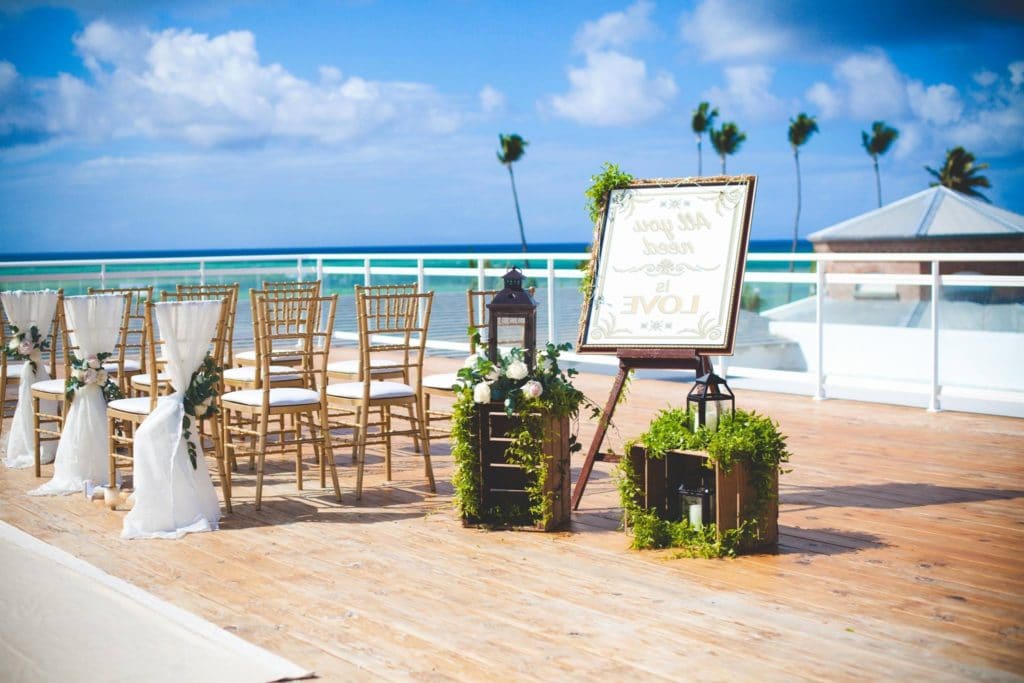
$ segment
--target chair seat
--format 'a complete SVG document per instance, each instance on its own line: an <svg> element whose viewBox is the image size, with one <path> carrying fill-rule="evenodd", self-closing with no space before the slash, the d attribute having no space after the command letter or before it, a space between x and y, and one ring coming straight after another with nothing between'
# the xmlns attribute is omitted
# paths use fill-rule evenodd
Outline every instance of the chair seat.
<svg viewBox="0 0 1024 683"><path fill-rule="evenodd" d="M255 349L250 351L244 351L235 354L235 361L245 361L255 363L256 359L256 353ZM296 362L301 360L302 356L297 355L293 356L287 355L276 355L273 359L283 362Z"/></svg>
<svg viewBox="0 0 1024 683"><path fill-rule="evenodd" d="M358 376L360 371L360 360L356 359L352 360L336 361L328 364L327 369L328 374L333 373L347 375ZM376 373L393 372L402 368L402 362L390 359L378 358L370 360L371 375Z"/></svg>
<svg viewBox="0 0 1024 683"><path fill-rule="evenodd" d="M383 399L404 398L414 396L415 392L413 388L403 383L384 381L370 381L370 400ZM362 399L364 394L364 382L349 382L347 383L329 384L326 388L326 393L330 396L351 399Z"/></svg>
<svg viewBox="0 0 1024 683"><path fill-rule="evenodd" d="M456 373L443 373L424 376L422 380L423 387L433 389L453 391L454 385L461 384L461 380Z"/></svg>
<svg viewBox="0 0 1024 683"><path fill-rule="evenodd" d="M150 384L150 376L147 372L132 378L132 386L144 386L148 387ZM169 382L171 378L169 373L158 373L156 378L158 383L164 383Z"/></svg>
<svg viewBox="0 0 1024 683"><path fill-rule="evenodd" d="M227 381L246 382L254 382L257 374L257 368L254 366L244 366L246 367L233 368L223 371L223 379ZM294 368L287 366L270 365L269 369L271 376L271 382L290 381L295 381L300 379L300 375L295 374Z"/></svg>
<svg viewBox="0 0 1024 683"><path fill-rule="evenodd" d="M62 395L65 393L65 383L64 379L51 379L38 382L32 384L31 389L34 391L43 392L51 394Z"/></svg>
<svg viewBox="0 0 1024 683"><path fill-rule="evenodd" d="M301 388L272 388L269 392L270 407L276 407L317 404L321 401L318 392ZM252 389L228 392L222 395L221 399L222 403L233 403L251 406L262 406L263 390L259 389Z"/></svg>
<svg viewBox="0 0 1024 683"><path fill-rule="evenodd" d="M20 379L25 363L9 364L5 367L5 374L8 379Z"/></svg>
<svg viewBox="0 0 1024 683"><path fill-rule="evenodd" d="M110 401L107 405L108 410L111 410L138 415L148 415L150 412L150 397L135 397ZM165 399L167 397L160 397L157 402Z"/></svg>
<svg viewBox="0 0 1024 683"><path fill-rule="evenodd" d="M138 360L126 358L124 361L124 371L128 373L138 372L141 371L141 364ZM114 362L108 362L103 364L103 368L110 374L116 374L119 369L118 363Z"/></svg>

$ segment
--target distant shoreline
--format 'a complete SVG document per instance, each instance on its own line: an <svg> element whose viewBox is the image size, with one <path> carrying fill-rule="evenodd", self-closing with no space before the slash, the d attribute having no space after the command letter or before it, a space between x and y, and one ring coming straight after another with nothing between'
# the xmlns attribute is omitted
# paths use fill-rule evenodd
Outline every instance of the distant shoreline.
<svg viewBox="0 0 1024 683"><path fill-rule="evenodd" d="M375 246L331 247L283 247L249 248L85 251L47 252L0 254L0 261L75 260L100 259L174 258L232 256L296 255L310 253L338 255L358 254L451 253L459 254L488 253L524 253L525 257L532 253L581 253L589 250L590 242L533 243L528 252L521 252L521 245L517 243ZM749 247L750 252L787 253L791 250L791 240L779 239L775 240L751 240ZM801 239L798 243L798 253L813 252L811 242Z"/></svg>

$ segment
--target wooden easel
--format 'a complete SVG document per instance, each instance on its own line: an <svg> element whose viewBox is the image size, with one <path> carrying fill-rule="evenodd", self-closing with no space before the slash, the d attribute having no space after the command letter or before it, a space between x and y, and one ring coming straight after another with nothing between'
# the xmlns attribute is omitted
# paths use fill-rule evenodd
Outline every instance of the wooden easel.
<svg viewBox="0 0 1024 683"><path fill-rule="evenodd" d="M710 358L700 355L695 349L631 349L625 348L617 350L616 354L619 360L619 369L603 412L599 421L597 431L589 449L580 474L572 493L572 509L577 510L585 488L624 386L627 375L632 369L693 369L699 376L711 371Z"/></svg>

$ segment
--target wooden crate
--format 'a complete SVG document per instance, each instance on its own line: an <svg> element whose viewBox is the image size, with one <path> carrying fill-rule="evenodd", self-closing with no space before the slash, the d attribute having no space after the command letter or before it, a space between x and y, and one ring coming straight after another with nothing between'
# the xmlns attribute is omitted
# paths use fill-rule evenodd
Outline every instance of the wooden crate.
<svg viewBox="0 0 1024 683"><path fill-rule="evenodd" d="M716 466L714 471L706 467L707 453L700 451L680 451L668 452L663 459L648 459L644 447L634 446L629 453L635 473L637 471L644 506L657 512L662 519L677 520L681 518L677 490L683 482L690 486L703 475L709 483L713 480L715 493L715 520L720 531L735 529L741 525L756 496L756 491L749 481L748 469L745 463L736 463L730 473L726 474ZM778 538L778 476L776 472L773 483L774 496L759 522L760 537L758 541L745 547L749 549L776 545Z"/></svg>
<svg viewBox="0 0 1024 683"><path fill-rule="evenodd" d="M507 510L515 507L528 511L530 503L526 489L527 475L522 467L506 462L505 453L511 440L509 435L518 425L518 418L506 415L502 402L477 405L475 420L480 447L480 494L479 509L483 511L498 505ZM514 526L502 525L511 528L549 531L568 523L571 513L569 437L570 427L568 418L544 417L544 449L548 468L545 490L550 493L551 514L548 524ZM498 521L484 518L463 518L465 525L495 526Z"/></svg>

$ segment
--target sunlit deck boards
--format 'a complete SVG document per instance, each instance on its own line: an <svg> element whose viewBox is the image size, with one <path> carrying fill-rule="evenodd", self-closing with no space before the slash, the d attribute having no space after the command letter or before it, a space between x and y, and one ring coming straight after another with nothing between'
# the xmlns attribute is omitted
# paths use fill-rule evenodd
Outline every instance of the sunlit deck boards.
<svg viewBox="0 0 1024 683"><path fill-rule="evenodd" d="M792 472L781 478L780 553L720 561L674 560L664 554L629 552L627 536L616 530L619 515L610 464L598 463L570 533L501 533L462 528L450 504L450 459L444 442L434 448L440 495L426 496L420 461L404 451L396 460L395 486L383 487L381 458L370 460L363 503L353 505L354 472L347 454L338 454L344 503L339 506L309 478L306 492L296 493L290 462L276 462L259 514L253 510L254 477L243 469L235 480L236 512L223 520L223 531L175 541L120 541L121 516L80 498L28 498L23 492L38 484L29 470L0 470L0 518L332 680L385 678L543 680L569 675L587 680L944 679L1021 678L1024 663L1024 420L894 407L740 391L737 405L776 417L790 438ZM687 384L638 379L616 417L619 440L637 435L657 409L683 401ZM611 376L582 375L581 388L600 403L607 396ZM449 371L458 362L430 358L430 371ZM593 426L582 425L585 444Z"/></svg>

